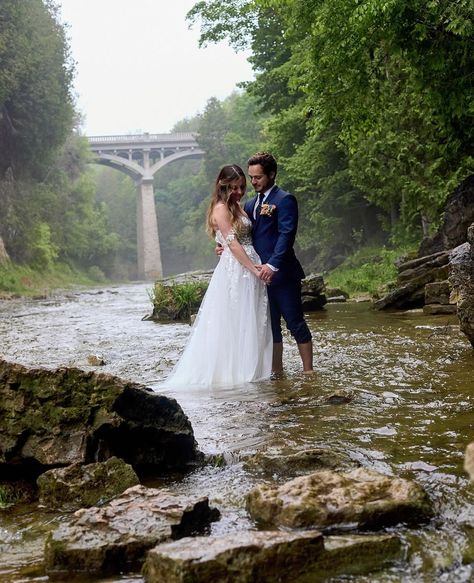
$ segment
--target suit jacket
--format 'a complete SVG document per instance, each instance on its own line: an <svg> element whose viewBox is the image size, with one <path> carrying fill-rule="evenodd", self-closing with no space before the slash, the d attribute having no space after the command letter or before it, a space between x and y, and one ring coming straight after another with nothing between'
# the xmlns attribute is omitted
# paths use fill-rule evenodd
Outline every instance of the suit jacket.
<svg viewBox="0 0 474 583"><path fill-rule="evenodd" d="M252 223L252 237L254 246L263 263L268 263L278 269L272 281L272 285L284 283L286 279L303 279L305 275L301 265L295 255L293 247L298 223L298 207L296 198L291 194L284 191L275 185L270 192L264 204L269 205L270 214L258 214L254 220L253 211L257 197L255 196L245 203L244 208Z"/></svg>

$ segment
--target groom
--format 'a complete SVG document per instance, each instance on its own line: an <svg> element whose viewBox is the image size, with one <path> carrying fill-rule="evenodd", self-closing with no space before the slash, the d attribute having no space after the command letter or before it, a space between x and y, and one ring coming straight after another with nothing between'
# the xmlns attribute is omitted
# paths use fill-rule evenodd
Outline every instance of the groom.
<svg viewBox="0 0 474 583"><path fill-rule="evenodd" d="M313 350L311 333L304 319L301 297L301 280L306 276L293 250L298 221L298 210L296 198L291 194L280 189L275 183L277 171L277 162L270 153L260 152L248 159L248 174L257 195L245 203L244 209L252 222L252 234L253 244L263 264L260 271L260 279L267 283L273 336L273 372L283 371L282 360L283 350L281 320L282 315L289 330L296 340L303 365L304 373L313 372Z"/></svg>

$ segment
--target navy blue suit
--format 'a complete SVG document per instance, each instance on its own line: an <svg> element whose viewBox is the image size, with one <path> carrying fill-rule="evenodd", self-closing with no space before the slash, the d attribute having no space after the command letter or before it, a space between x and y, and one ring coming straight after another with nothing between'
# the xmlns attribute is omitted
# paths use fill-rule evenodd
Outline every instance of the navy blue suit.
<svg viewBox="0 0 474 583"><path fill-rule="evenodd" d="M267 263L278 269L268 287L268 292L274 342L282 342L281 327L281 315L285 320L288 328L299 344L311 341L311 334L304 319L301 301L301 281L305 276L303 269L294 252L293 246L295 241L298 222L298 207L296 199L293 195L282 190L275 184L264 203L272 208L270 215L258 214L254 219L253 212L257 197L254 197L245 203L244 209L252 222L252 234L253 244L263 264Z"/></svg>

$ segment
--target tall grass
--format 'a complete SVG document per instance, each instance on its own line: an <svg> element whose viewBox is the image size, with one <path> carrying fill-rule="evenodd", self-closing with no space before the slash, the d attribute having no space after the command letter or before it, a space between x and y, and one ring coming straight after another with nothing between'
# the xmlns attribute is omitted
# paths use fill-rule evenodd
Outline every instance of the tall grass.
<svg viewBox="0 0 474 583"><path fill-rule="evenodd" d="M72 285L95 285L100 282L104 281L103 273L98 274L92 269L87 273L73 268L66 264L56 264L48 269L39 269L31 266L14 264L10 262L0 266L0 294L9 295L33 296L38 295L48 295L53 289L66 288Z"/></svg>
<svg viewBox="0 0 474 583"><path fill-rule="evenodd" d="M164 320L187 320L199 307L208 285L207 283L201 282L188 282L176 284L166 285L160 282L156 282L150 296L151 301L153 305L153 318Z"/></svg>
<svg viewBox="0 0 474 583"><path fill-rule="evenodd" d="M394 287L397 276L397 269L394 262L401 257L407 257L414 253L414 247L402 247L394 249L387 249L383 247L365 247L349 257L339 266L328 274L325 278L328 287L341 288L352 296L361 293L367 293L374 297L380 297Z"/></svg>

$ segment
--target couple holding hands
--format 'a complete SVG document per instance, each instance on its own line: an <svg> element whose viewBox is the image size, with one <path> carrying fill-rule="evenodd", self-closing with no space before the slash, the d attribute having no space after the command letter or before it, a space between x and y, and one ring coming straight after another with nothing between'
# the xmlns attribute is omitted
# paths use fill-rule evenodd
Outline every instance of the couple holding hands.
<svg viewBox="0 0 474 583"><path fill-rule="evenodd" d="M313 350L311 333L305 321L301 301L301 281L305 275L293 249L298 223L298 208L296 198L276 186L277 162L271 154L262 151L248 159L248 175L256 194L241 207L240 202L246 191L246 176L238 165L225 165L218 174L207 215L207 230L217 241L220 258L195 320L184 352L165 383L165 387L184 388L188 386L230 386L269 378L271 373L281 373L283 349L281 323L282 316L297 343L305 374L313 372Z"/></svg>

